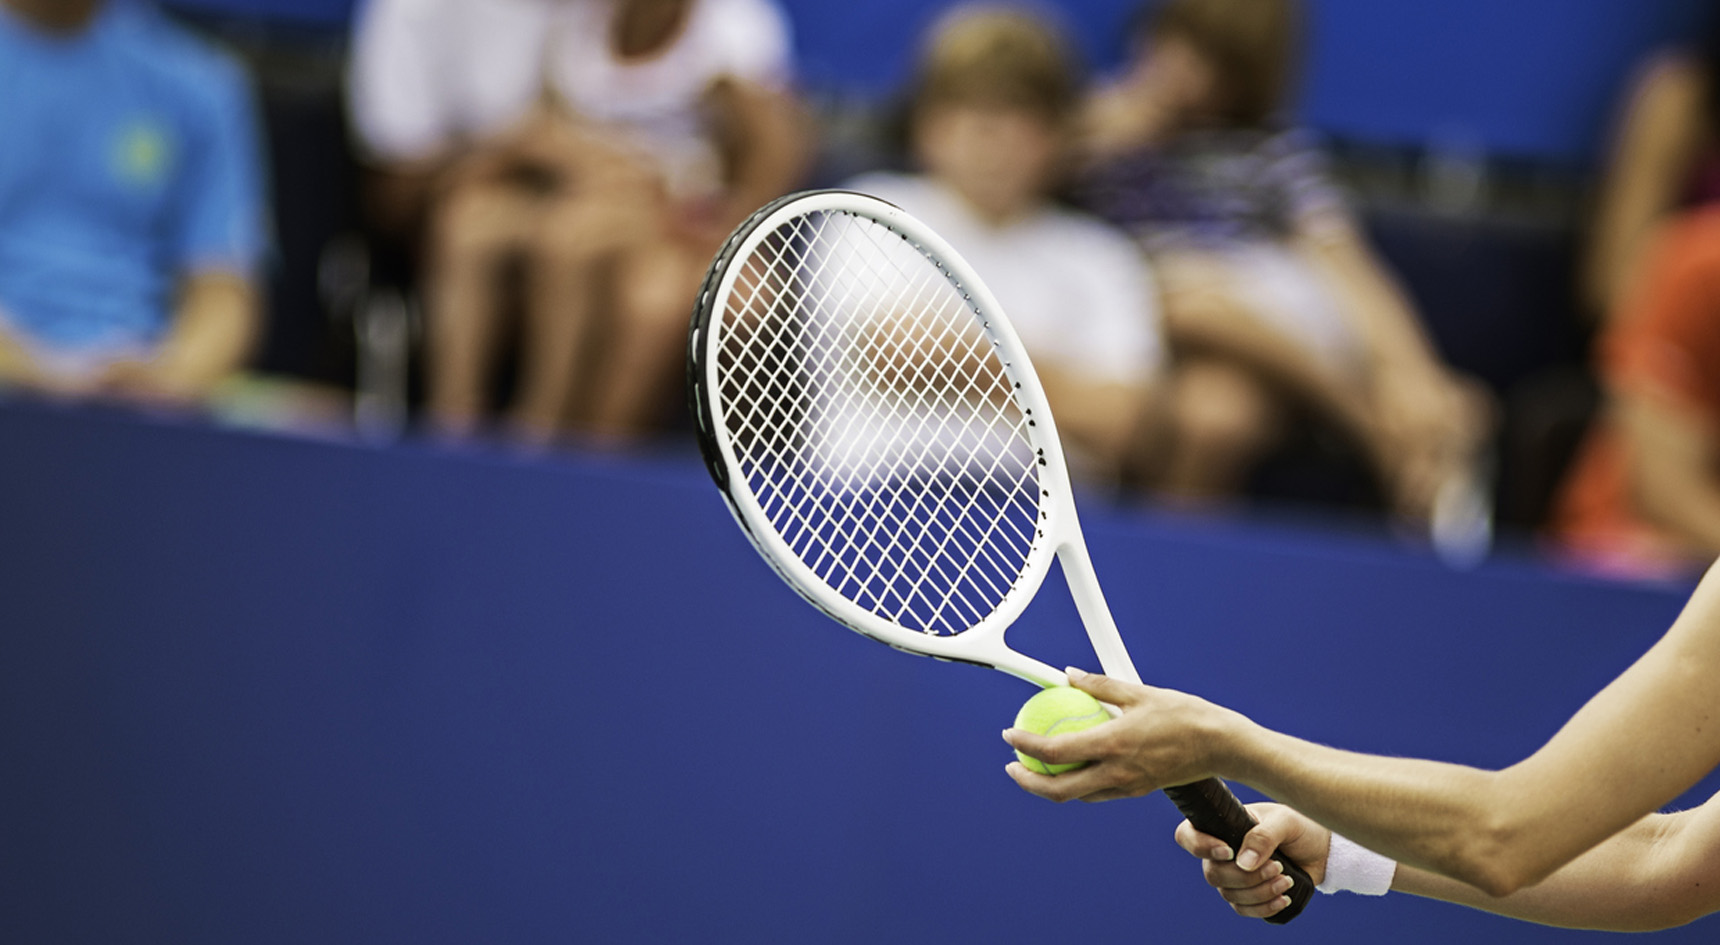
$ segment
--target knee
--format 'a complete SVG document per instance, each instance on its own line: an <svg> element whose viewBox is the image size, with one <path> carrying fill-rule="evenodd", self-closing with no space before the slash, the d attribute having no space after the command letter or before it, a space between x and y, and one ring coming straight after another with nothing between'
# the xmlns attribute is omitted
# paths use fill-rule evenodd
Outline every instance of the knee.
<svg viewBox="0 0 1720 945"><path fill-rule="evenodd" d="M532 250L535 261L544 266L578 267L610 262L613 258L649 237L655 220L646 209L622 195L598 193L582 190L561 198L557 204L547 209L532 236Z"/></svg>
<svg viewBox="0 0 1720 945"><path fill-rule="evenodd" d="M1204 456L1239 460L1256 455L1269 443L1274 431L1274 415L1269 393L1260 382L1240 369L1228 367L1202 367L1183 370L1174 385L1170 404L1176 439L1182 448L1196 451Z"/></svg>
<svg viewBox="0 0 1720 945"><path fill-rule="evenodd" d="M617 293L622 316L633 331L648 337L678 336L685 331L694 305L698 287L698 274L690 260L682 259L676 250L666 248L641 254L621 267L618 274Z"/></svg>
<svg viewBox="0 0 1720 945"><path fill-rule="evenodd" d="M430 250L439 265L459 266L493 260L518 246L526 224L525 215L517 202L486 190L470 190L451 194L432 210L427 236Z"/></svg>

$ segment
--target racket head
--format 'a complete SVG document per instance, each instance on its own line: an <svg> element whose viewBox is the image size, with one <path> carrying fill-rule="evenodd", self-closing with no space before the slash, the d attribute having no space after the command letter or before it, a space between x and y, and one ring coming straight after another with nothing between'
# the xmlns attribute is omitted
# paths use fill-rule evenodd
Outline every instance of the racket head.
<svg viewBox="0 0 1720 945"><path fill-rule="evenodd" d="M765 559L800 595L841 624L908 652L993 667L1045 686L1066 683L1063 673L1008 648L1002 636L1039 588L1058 554L1096 651L1112 676L1138 681L1086 556L1062 451L1041 385L1015 332L988 289L955 250L912 216L881 200L852 192L820 191L789 196L764 207L730 236L705 275L689 334L689 390L703 456L740 526ZM905 324L979 342L929 348L933 367L977 361L985 367L970 372L904 370L918 359L892 359L890 346L866 341L868 322L894 313L893 299L941 313L929 322L910 317ZM1210 780L1165 790L1195 825L1237 846L1254 821L1224 784ZM964 546L952 557L969 561L919 601L899 588L939 582L937 565L953 544L987 548L1000 530L973 532L971 512L982 521L1007 522L1012 531L982 569L988 580L963 584L960 576L979 559ZM1278 856L1296 880L1292 906L1268 921L1286 922L1300 912L1313 888L1305 872ZM953 496L962 515L931 514ZM914 291L874 293L899 279ZM968 421L983 421L984 436L967 436ZM858 324L861 344L854 348L843 333ZM908 396L928 392L966 394L948 399ZM884 544L869 541L880 530L895 536ZM818 272L833 264L836 277L820 278ZM945 605L971 593L960 607ZM983 488L958 488L967 479Z"/></svg>
<svg viewBox="0 0 1720 945"><path fill-rule="evenodd" d="M1007 648L1002 635L1036 593L1062 543L1078 533L1067 468L1041 384L1014 329L981 279L942 238L901 209L876 198L845 190L794 194L763 207L730 236L705 274L689 334L689 392L704 460L744 532L777 573L804 598L841 624L905 651L997 668L1046 686L1065 681L1062 672ZM935 339L922 348L901 339Z"/></svg>

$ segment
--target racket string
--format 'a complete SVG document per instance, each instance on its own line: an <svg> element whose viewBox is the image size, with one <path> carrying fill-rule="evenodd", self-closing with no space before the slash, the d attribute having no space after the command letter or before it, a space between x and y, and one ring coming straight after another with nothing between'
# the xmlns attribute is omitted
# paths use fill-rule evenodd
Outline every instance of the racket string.
<svg viewBox="0 0 1720 945"><path fill-rule="evenodd" d="M966 293L923 250L877 222L839 211L802 214L763 238L743 261L722 311L717 359L720 411L744 479L770 523L804 564L845 598L902 626L933 634L960 633L995 610L1014 586L1038 537L1041 489L1027 414L1014 399L1010 375Z"/></svg>
<svg viewBox="0 0 1720 945"><path fill-rule="evenodd" d="M919 597L924 600L927 605L935 609L932 612L935 621L937 617L937 612L942 606L935 601L931 601L931 597L925 595L922 586L928 578L937 577L936 572L928 568L922 574L922 578L913 584L911 589L905 594L905 601L901 602L901 606L906 606L906 608L912 608L915 597ZM918 510L910 510L905 516L901 516L900 528L898 528L893 538L893 544L884 548L884 553L887 556L900 548L900 538L906 527L912 527L913 523L912 521ZM894 344L886 344L886 351L882 351L882 355L886 356L886 360L895 356L900 356L900 340L902 336L899 331L893 338ZM925 415L924 410L918 412L920 415L919 431L909 439L922 439L922 432L924 432L925 422ZM918 289L917 295L910 303L910 308L912 308L920 303L920 294L924 294L925 287L923 283ZM943 320L949 320L946 317L946 309L936 314ZM960 599L961 594L956 594L956 597L946 597L946 603L953 599ZM889 601L884 597L879 597L879 604L885 604ZM929 442L922 442L922 451L930 446ZM829 577L830 570L819 571L825 577ZM855 572L855 568L847 568L852 578ZM981 544L975 544L975 549L985 549ZM993 582L986 582L992 585L992 589L999 590ZM850 533L847 538L852 540L855 535ZM972 508L972 503L968 503L968 508ZM975 497L979 496L979 492L975 492ZM863 594L857 594L858 597L863 597ZM946 535L946 542L948 542L948 535ZM932 558L931 561L936 561L936 558ZM874 355L874 360L878 359ZM969 348L972 349L972 343ZM924 408L924 402L921 407Z"/></svg>

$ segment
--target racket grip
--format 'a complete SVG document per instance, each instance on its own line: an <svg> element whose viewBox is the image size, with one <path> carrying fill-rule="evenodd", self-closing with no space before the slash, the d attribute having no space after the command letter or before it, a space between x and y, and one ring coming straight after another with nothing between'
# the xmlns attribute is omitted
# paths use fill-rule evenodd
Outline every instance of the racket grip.
<svg viewBox="0 0 1720 945"><path fill-rule="evenodd" d="M1164 792L1196 830L1223 840L1234 850L1239 850L1244 837L1257 823L1227 786L1219 779L1207 779L1189 784L1165 788ZM1284 874L1292 877L1294 883L1288 893L1291 905L1264 920L1274 924L1286 924L1301 913L1315 892L1313 881L1303 869L1280 853L1275 853L1273 858L1281 864Z"/></svg>

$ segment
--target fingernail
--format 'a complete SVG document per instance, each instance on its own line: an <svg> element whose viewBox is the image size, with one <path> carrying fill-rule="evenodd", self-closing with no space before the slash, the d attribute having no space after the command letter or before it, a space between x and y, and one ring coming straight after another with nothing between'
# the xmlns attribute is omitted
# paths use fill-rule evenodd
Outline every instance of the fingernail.
<svg viewBox="0 0 1720 945"><path fill-rule="evenodd" d="M1278 899L1276 904L1280 910L1284 908L1288 908L1290 906L1291 902L1290 898L1286 896L1282 896Z"/></svg>
<svg viewBox="0 0 1720 945"><path fill-rule="evenodd" d="M1216 861L1231 861L1234 857L1234 852L1227 846L1221 846L1214 849L1211 854L1211 858Z"/></svg>
<svg viewBox="0 0 1720 945"><path fill-rule="evenodd" d="M1245 871L1251 871L1255 869L1260 857L1254 850L1245 850L1236 858L1236 866Z"/></svg>
<svg viewBox="0 0 1720 945"><path fill-rule="evenodd" d="M1262 868L1263 876L1268 879L1281 875L1284 871L1282 865L1276 860L1272 860Z"/></svg>
<svg viewBox="0 0 1720 945"><path fill-rule="evenodd" d="M1078 680L1087 676L1089 674L1077 667L1067 667L1065 671L1066 675L1072 680Z"/></svg>
<svg viewBox="0 0 1720 945"><path fill-rule="evenodd" d="M1294 884L1293 878L1289 876L1282 876L1274 885L1274 892L1279 893L1285 893L1289 891Z"/></svg>

